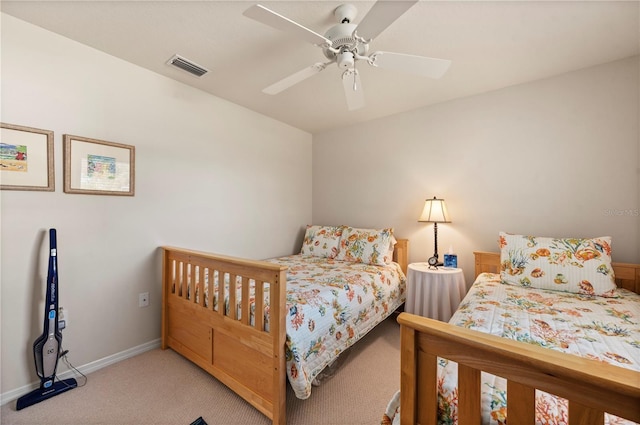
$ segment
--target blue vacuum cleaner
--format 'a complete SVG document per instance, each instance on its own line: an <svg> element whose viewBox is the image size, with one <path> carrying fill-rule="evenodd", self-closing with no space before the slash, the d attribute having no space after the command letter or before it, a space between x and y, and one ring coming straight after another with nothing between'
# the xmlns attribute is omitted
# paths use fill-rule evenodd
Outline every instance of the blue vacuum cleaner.
<svg viewBox="0 0 640 425"><path fill-rule="evenodd" d="M62 346L62 334L59 328L58 315L58 284L56 229L49 229L50 247L46 293L46 298L43 334L33 343L33 350L36 370L41 382L39 388L17 399L17 411L77 387L77 381L73 378L61 380L56 380L56 372L58 360L61 356Z"/></svg>

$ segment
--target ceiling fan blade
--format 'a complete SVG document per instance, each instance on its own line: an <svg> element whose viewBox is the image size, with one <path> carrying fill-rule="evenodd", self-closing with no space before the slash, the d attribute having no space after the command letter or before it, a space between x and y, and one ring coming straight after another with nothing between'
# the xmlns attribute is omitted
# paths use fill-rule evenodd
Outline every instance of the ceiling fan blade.
<svg viewBox="0 0 640 425"><path fill-rule="evenodd" d="M315 75L325 69L327 65L334 61L323 63L319 62L303 69L271 85L261 91L267 94L275 95L300 82Z"/></svg>
<svg viewBox="0 0 640 425"><path fill-rule="evenodd" d="M371 8L358 25L355 32L360 37L366 40L370 40L375 38L384 30L414 5L419 0L403 1L389 1L379 0Z"/></svg>
<svg viewBox="0 0 640 425"><path fill-rule="evenodd" d="M330 45L333 43L330 40L319 34L259 4L256 4L246 9L243 15L269 26L295 35L312 44L321 45L326 44Z"/></svg>
<svg viewBox="0 0 640 425"><path fill-rule="evenodd" d="M365 102L364 99L364 95L359 74L357 70L353 69L347 69L342 76L342 81L348 107L349 110L355 110L364 107Z"/></svg>
<svg viewBox="0 0 640 425"><path fill-rule="evenodd" d="M437 79L443 76L446 72L451 64L451 60L440 59L413 55L385 52L374 52L370 57L370 64L382 68L396 70Z"/></svg>

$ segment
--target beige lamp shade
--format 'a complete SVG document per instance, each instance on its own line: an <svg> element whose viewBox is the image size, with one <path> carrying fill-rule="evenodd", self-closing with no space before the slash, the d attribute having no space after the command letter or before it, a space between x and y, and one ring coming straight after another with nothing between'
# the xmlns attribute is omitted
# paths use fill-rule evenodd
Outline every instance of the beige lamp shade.
<svg viewBox="0 0 640 425"><path fill-rule="evenodd" d="M438 199L435 197L432 199L427 199L425 202L424 208L418 222L447 223L451 222L451 218L449 214L445 203L443 199Z"/></svg>

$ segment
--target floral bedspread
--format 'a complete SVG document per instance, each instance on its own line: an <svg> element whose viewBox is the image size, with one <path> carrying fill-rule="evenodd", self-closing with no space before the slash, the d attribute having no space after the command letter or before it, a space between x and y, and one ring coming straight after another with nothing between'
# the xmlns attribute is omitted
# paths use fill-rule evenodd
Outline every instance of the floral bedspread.
<svg viewBox="0 0 640 425"><path fill-rule="evenodd" d="M378 266L303 255L293 255L269 260L288 267L287 276L286 362L288 379L297 397L303 399L310 397L312 382L321 371L347 349L400 306L405 301L405 276L398 264L392 263L386 266Z"/></svg>
<svg viewBox="0 0 640 425"><path fill-rule="evenodd" d="M591 297L577 294L507 285L501 283L499 274L480 274L449 323L475 330L597 360L624 368L640 371L640 295L619 288L620 298ZM439 359L438 371L439 409L439 424L457 424L457 363ZM504 379L482 372L483 424L506 424L506 383ZM536 395L536 424L568 424L568 408L565 400L537 390ZM399 423L399 394L389 404L383 423ZM608 413L605 417L605 425L633 424Z"/></svg>

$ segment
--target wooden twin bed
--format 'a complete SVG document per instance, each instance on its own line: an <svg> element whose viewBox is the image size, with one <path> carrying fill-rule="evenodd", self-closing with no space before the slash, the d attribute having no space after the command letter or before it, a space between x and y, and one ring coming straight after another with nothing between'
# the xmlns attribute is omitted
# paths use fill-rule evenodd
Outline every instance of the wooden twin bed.
<svg viewBox="0 0 640 425"><path fill-rule="evenodd" d="M273 424L286 424L286 389L287 381L285 351L285 344L287 340L286 317L290 312L286 305L287 289L287 267L270 262L249 260L171 247L163 247L162 349L171 348L207 371L272 420ZM394 259L406 273L408 254L408 241L399 239L394 247ZM207 291L206 284L223 275L228 282L237 282L238 291L225 291L225 285L218 285L214 292L212 284ZM266 307L269 312L268 323L261 313ZM223 302L215 300L226 300L226 308L221 308Z"/></svg>
<svg viewBox="0 0 640 425"><path fill-rule="evenodd" d="M401 356L400 421L401 425L426 424L434 425L438 423L438 358L451 360L458 363L457 415L459 424L472 425L481 423L481 370L507 379L508 403L508 423L514 425L535 424L535 389L568 399L568 424L604 424L604 412L635 422L640 423L640 373L598 361L524 343L409 314L403 312L398 318L401 328ZM640 294L640 265L613 263L617 286ZM500 253L475 252L475 274L500 272Z"/></svg>

